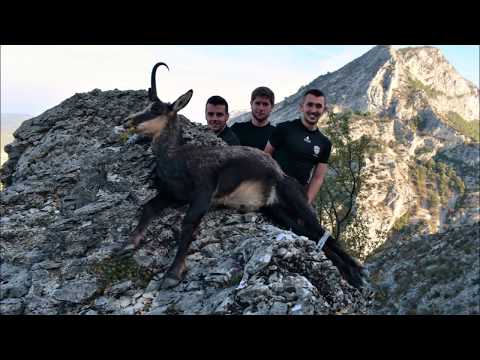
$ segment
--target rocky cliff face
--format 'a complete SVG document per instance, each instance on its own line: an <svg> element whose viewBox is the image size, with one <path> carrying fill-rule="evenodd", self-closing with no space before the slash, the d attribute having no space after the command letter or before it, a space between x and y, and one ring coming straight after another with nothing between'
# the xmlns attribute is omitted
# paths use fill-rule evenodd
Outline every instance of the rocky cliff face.
<svg viewBox="0 0 480 360"><path fill-rule="evenodd" d="M434 136L436 126L445 126L439 122L433 123L430 130L419 130L413 127L410 122L388 117L353 115L351 123L353 138L358 138L363 135L369 135L379 147L366 158L365 174L368 174L365 184L368 189L358 205L370 219L369 234L372 241L364 249L363 257L367 255L385 240L377 237L377 231L389 232L402 229L404 234L430 234L446 231L453 227L477 223L480 219L479 203L480 177L480 147L478 143L462 143L458 140L450 143ZM459 189L457 182L464 183L464 188ZM435 204L431 198L438 196L439 200ZM449 169L447 173L443 168Z"/></svg>
<svg viewBox="0 0 480 360"><path fill-rule="evenodd" d="M131 256L112 258L112 253L126 240L136 224L140 206L156 195L150 177L154 160L148 143L131 145L115 129L130 114L143 108L147 100L146 91L95 91L77 94L38 117L26 121L14 134L16 141L5 148L10 157L1 170L1 179L7 186L0 194L1 214L1 263L0 310L2 314L349 314L366 314L370 299L347 284L322 252L315 250L313 242L273 226L258 213L242 214L227 210L213 210L202 222L197 239L192 245L187 261L186 279L174 289L158 291L159 280L175 256L175 241L185 209L165 210L149 228L144 245ZM185 142L200 144L224 144L201 125L193 124L183 117Z"/></svg>
<svg viewBox="0 0 480 360"><path fill-rule="evenodd" d="M439 234L422 236L407 242L388 242L376 251L368 260L368 266L373 282L377 284L375 300L371 312L375 314L480 314L480 241L479 222L475 224L467 225Z"/></svg>

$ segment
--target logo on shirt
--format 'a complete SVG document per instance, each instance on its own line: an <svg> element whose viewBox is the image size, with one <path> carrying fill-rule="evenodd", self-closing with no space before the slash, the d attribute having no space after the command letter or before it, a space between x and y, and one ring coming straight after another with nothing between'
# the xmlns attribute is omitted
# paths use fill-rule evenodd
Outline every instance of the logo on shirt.
<svg viewBox="0 0 480 360"><path fill-rule="evenodd" d="M320 151L320 147L316 145L315 145L313 149L314 151L314 156L318 156L318 155Z"/></svg>
<svg viewBox="0 0 480 360"><path fill-rule="evenodd" d="M309 137L310 136L306 136L304 139L305 142L307 143L311 143L311 141Z"/></svg>

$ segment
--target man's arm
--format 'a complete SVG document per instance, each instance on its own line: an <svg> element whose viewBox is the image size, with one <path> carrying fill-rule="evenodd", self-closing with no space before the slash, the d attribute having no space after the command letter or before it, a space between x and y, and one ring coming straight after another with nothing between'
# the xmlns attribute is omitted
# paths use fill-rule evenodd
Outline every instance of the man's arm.
<svg viewBox="0 0 480 360"><path fill-rule="evenodd" d="M315 198L321 187L328 169L328 164L324 163L319 163L316 167L314 171L311 179L308 185L307 195L308 199L308 202L311 204Z"/></svg>
<svg viewBox="0 0 480 360"><path fill-rule="evenodd" d="M268 141L266 146L265 147L264 152L270 155L271 156L272 156L274 151L275 151L274 147L271 145L269 141Z"/></svg>

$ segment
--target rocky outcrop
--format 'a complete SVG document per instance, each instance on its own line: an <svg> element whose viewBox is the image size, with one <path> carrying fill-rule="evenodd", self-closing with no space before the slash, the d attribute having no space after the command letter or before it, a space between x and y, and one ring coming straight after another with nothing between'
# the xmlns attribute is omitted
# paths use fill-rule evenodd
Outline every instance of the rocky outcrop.
<svg viewBox="0 0 480 360"><path fill-rule="evenodd" d="M6 148L10 158L1 169L1 177L7 186L0 194L1 228L1 283L0 310L2 314L345 314L366 314L369 302L368 297L346 283L333 265L311 241L275 227L258 213L241 214L228 210L215 209L205 217L187 258L187 273L184 281L174 289L158 291L159 280L172 262L176 250L175 241L185 209L166 209L148 230L144 245L131 256L117 257L112 255L126 240L136 224L140 206L156 195L150 176L154 161L149 142L131 144L116 129L128 115L143 108L147 101L146 91L95 91L77 94L36 118L25 121L15 133L16 140ZM209 132L206 126L191 123L183 117L185 143L226 145Z"/></svg>
<svg viewBox="0 0 480 360"><path fill-rule="evenodd" d="M373 314L480 314L480 222L475 224L467 225L438 234L416 237L407 242L387 242L368 258L368 267L372 280L376 284L374 304L370 310Z"/></svg>

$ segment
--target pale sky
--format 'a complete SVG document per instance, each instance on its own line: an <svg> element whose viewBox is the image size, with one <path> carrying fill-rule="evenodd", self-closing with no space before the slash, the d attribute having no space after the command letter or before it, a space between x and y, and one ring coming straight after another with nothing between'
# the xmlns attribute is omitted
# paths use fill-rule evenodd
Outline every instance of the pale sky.
<svg viewBox="0 0 480 360"><path fill-rule="evenodd" d="M189 89L194 89L194 94L190 104L180 112L195 122L205 123L204 108L206 100L213 95L221 95L228 101L230 110L248 110L251 91L258 86L268 86L274 91L277 103L317 77L328 72L333 72L371 49L374 45L302 45L276 46L214 45L168 46L66 45L8 45L1 47L1 112L38 115L79 92L87 92L97 88L104 90L130 90L147 89L150 85L150 74L152 66L159 61L169 64L170 72L161 66L157 72L157 91L161 100L171 102ZM456 45L440 46L432 45L440 48L447 59L461 75L479 86L479 46Z"/></svg>

